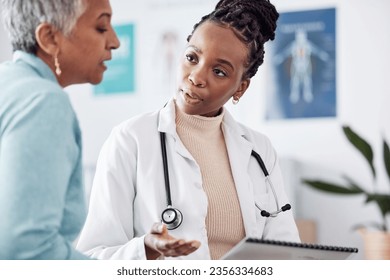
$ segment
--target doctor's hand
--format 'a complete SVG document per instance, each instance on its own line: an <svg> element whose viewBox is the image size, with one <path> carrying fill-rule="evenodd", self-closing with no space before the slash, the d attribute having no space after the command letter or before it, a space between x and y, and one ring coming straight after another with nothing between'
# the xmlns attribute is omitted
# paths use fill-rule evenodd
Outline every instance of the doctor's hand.
<svg viewBox="0 0 390 280"><path fill-rule="evenodd" d="M197 250L200 246L200 242L196 240L187 241L182 239L178 239L170 235L165 225L161 223L155 223L152 227L151 232L145 236L144 242L145 246L146 253L146 257L148 260L157 259L161 255L168 257L175 257L187 255Z"/></svg>

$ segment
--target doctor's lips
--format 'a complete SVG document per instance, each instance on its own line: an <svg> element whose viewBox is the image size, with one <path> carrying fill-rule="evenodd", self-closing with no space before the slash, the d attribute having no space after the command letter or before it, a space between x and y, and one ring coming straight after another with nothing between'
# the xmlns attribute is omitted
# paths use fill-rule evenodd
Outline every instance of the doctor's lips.
<svg viewBox="0 0 390 280"><path fill-rule="evenodd" d="M182 89L180 90L184 97L185 101L191 104L195 104L203 101L203 99L201 97L194 93L188 90Z"/></svg>

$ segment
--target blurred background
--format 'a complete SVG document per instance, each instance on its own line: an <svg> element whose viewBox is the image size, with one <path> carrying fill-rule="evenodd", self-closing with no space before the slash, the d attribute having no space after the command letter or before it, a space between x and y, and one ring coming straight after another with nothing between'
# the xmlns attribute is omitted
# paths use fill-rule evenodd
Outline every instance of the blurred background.
<svg viewBox="0 0 390 280"><path fill-rule="evenodd" d="M351 228L357 224L369 221L380 221L381 215L375 204L365 204L363 196L338 196L316 191L303 184L302 179L320 179L340 181L343 175L347 175L369 191L390 192L390 184L383 165L382 152L382 138L390 140L390 85L389 81L390 45L390 1L386 0L316 0L299 0L291 1L276 0L272 1L281 14L276 40L266 46L265 61L252 81L250 88L237 106L226 105L236 119L268 136L277 150L285 178L286 188L291 199L294 214L299 224L304 241L332 245L359 247L359 253L353 258L360 259L364 251L362 237ZM174 93L177 63L194 24L218 2L214 0L152 0L134 1L112 0L113 22L121 42L121 48L116 50L102 84L98 86L78 85L67 88L80 122L83 136L85 179L86 193L88 197L100 148L114 126L137 114L160 109ZM350 126L371 144L375 152L374 163L377 170L377 179L373 179L369 167L362 157L347 140L342 130L343 125ZM305 58L311 69L299 68L306 77L294 81L294 55L291 46L299 44L298 35L303 32L306 40ZM12 58L12 50L6 34L1 25L0 30L0 62Z"/></svg>

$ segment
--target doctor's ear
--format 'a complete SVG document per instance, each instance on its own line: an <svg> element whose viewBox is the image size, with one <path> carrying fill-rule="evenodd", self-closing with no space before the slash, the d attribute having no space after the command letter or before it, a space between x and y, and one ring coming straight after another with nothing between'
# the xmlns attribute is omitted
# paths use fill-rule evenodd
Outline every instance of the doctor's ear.
<svg viewBox="0 0 390 280"><path fill-rule="evenodd" d="M238 88L233 96L233 97L235 100L239 100L244 94L248 88L250 84L250 79L245 79L241 81L239 88Z"/></svg>
<svg viewBox="0 0 390 280"><path fill-rule="evenodd" d="M35 31L35 35L38 46L42 51L51 56L55 56L58 51L59 47L60 33L52 24L46 23L42 23L40 24L39 24Z"/></svg>

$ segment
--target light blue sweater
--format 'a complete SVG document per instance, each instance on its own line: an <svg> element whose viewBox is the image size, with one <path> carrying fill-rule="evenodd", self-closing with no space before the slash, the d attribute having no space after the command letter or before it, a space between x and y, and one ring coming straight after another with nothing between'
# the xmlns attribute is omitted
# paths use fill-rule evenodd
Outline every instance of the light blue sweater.
<svg viewBox="0 0 390 280"><path fill-rule="evenodd" d="M0 259L80 259L87 258L72 247L72 242L77 236L85 220L85 210L82 176L82 161L81 134L77 118L67 95L59 85L53 73L45 63L36 56L17 51L12 62L6 62L0 65Z"/></svg>

